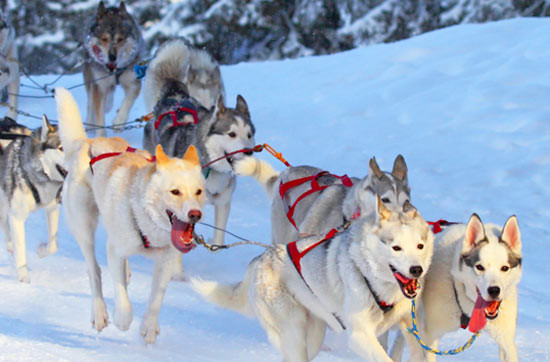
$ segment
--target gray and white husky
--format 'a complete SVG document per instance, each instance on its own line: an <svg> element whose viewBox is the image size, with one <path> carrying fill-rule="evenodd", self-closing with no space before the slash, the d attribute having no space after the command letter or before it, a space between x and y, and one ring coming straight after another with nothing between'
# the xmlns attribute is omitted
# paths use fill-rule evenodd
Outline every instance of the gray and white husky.
<svg viewBox="0 0 550 362"><path fill-rule="evenodd" d="M215 91L207 90L201 91L201 86L193 83L186 85L186 75L194 65L187 64L194 53L181 39L176 39L161 47L149 65L144 91L147 101L156 100L152 107L158 123L156 130L153 121L146 125L142 147L151 152L159 142L169 155L175 157L181 156L192 143L199 152L201 165L205 165L234 151L254 147L254 138L255 130L246 101L238 94L235 108L228 108L224 105L222 84L219 74L213 78L219 78ZM208 202L215 205L215 226L220 229L225 229L229 215L231 199L236 183L233 167L234 162L250 155L252 151L244 153L239 153L214 163L204 169ZM209 110L202 106L201 102L209 103L203 100L215 94L218 95L213 108ZM224 244L224 232L216 229L212 242L219 245ZM191 113L185 109L194 109L198 118L196 124ZM197 101L193 96L193 88L198 99L203 101Z"/></svg>
<svg viewBox="0 0 550 362"><path fill-rule="evenodd" d="M282 198L276 189L283 183L302 178L315 175L323 170L309 166L290 167L279 174L269 164L262 160L254 158L245 159L236 163L236 173L240 175L251 176L264 186L265 190L272 199L271 218L273 243L286 243L296 239L301 234L313 234L326 233L332 228L337 227L360 215L365 215L370 213L374 204L373 195L378 194L385 205L393 207L400 207L410 200L410 189L407 176L408 168L402 155L398 155L395 159L392 172L385 172L381 171L375 159L370 159L368 175L361 179L353 178L353 187L347 187L342 184L341 180L330 175L320 176L317 180L319 185L332 185L323 191L311 194L298 203L295 209L293 217L296 227L292 225L287 216L288 205L293 205L300 196L311 189L310 182L305 183L290 189Z"/></svg>
<svg viewBox="0 0 550 362"><path fill-rule="evenodd" d="M168 79L185 84L188 94L209 110L216 105L217 100L221 95L225 100L225 90L219 66L207 51L195 47L183 38L175 38L162 44L149 64L145 80L144 94L147 110L152 112L164 94L163 89L166 85Z"/></svg>
<svg viewBox="0 0 550 362"><path fill-rule="evenodd" d="M20 137L21 136L27 136L31 135L32 131L24 125L18 123L13 119L7 116L2 120L0 122L0 150L5 149L11 141Z"/></svg>
<svg viewBox="0 0 550 362"><path fill-rule="evenodd" d="M391 361L377 338L397 323L403 331L409 324L411 301L417 294L417 289L430 265L433 248L433 236L428 226L414 207L408 201L400 210L390 211L377 196L375 211L351 224L348 229L323 242L296 262L287 246L275 245L250 263L243 282L233 285L221 285L215 282L192 279L191 284L194 289L208 300L218 305L251 316L257 316L271 343L283 354L285 361L303 362L312 360L318 353L324 338L327 323L336 332L346 330L351 348L367 361ZM296 242L295 247L302 254L306 248L323 239L322 235L304 237ZM413 361L423 359L423 352L412 336L407 336Z"/></svg>
<svg viewBox="0 0 550 362"><path fill-rule="evenodd" d="M142 58L144 50L144 42L139 28L134 18L127 12L125 4L121 2L119 7L106 7L101 0L98 6L96 15L92 17L84 41L86 61L83 66L83 74L86 85L87 99L87 122L101 127L105 126L104 116L112 107L115 88L120 82L125 92L125 97L121 106L118 110L112 125L118 126L126 124L130 110L139 94L141 87L141 81L136 78L133 68ZM105 130L99 127L98 134L105 135Z"/></svg>
<svg viewBox="0 0 550 362"><path fill-rule="evenodd" d="M14 253L15 265L19 282L30 282L26 259L26 251L24 223L30 213L41 208L46 208L48 231L48 243L39 245L38 254L42 257L55 253L57 249L57 235L59 212L59 198L61 188L66 172L63 166L63 151L61 146L57 128L51 125L44 116L42 127L34 130L30 136L22 136L13 140L0 154L0 193L3 200L0 207L0 224L9 251Z"/></svg>
<svg viewBox="0 0 550 362"><path fill-rule="evenodd" d="M17 116L18 99L17 95L19 92L20 82L19 71L19 67L17 59L17 49L15 43L15 31L8 18L7 3L5 8L0 10L0 88L7 97L9 106L7 116L15 120Z"/></svg>
<svg viewBox="0 0 550 362"><path fill-rule="evenodd" d="M491 224L484 225L477 214L473 214L467 225L461 224L447 227L445 231L437 235L433 261L423 287L421 315L423 319L421 331L424 341L436 350L440 338L450 332L458 330L461 326L466 327L473 333L483 329L498 343L501 361L519 361L515 338L517 319L517 303L518 295L517 288L522 272L521 236L516 216L509 217L503 227ZM435 355L429 353L428 360L435 361Z"/></svg>

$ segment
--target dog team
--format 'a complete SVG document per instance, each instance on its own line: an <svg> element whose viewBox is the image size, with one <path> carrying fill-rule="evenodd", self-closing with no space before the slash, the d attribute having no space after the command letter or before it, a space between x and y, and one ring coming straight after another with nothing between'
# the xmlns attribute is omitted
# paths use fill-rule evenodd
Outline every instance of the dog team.
<svg viewBox="0 0 550 362"><path fill-rule="evenodd" d="M253 177L263 186L271 201L271 247L250 262L243 281L230 286L191 277L190 286L210 302L258 318L270 341L289 362L311 361L321 349L327 326L337 333L346 332L351 349L367 361L401 360L405 341L412 361L435 360L435 355L424 350L408 330L412 326L411 301L418 300L419 329L425 343L435 350L442 336L464 327L475 333L484 330L498 343L501 361L518 361L518 353L514 339L517 320L517 285L521 277L521 234L516 216L509 217L503 227L483 223L475 212L466 224L450 225L435 235L411 201L407 164L401 155L397 156L391 172L382 171L373 157L363 178L334 175L313 166L289 167L279 174L268 162L252 157L255 130L246 100L239 94L234 108L227 107L220 67L208 53L179 38L165 41L148 64L143 89L147 110L155 116L144 128L143 150L137 150L121 137L105 138L105 113L112 109L114 90L119 83L126 94L112 125L123 126L142 87L133 67L143 61L145 47L139 26L123 4L107 8L102 1L88 24L84 43L86 63L82 66L87 95L87 123L98 125L97 137L88 139L75 98L64 88L55 89L59 125L52 125L44 115L42 127L32 130L16 122L19 71L14 42L15 36L4 9L0 16L0 87L8 90L9 112L0 125L0 191L3 201L0 207L0 222L8 251L13 254L18 281L30 282L26 259L24 223L30 212L44 207L47 216L48 242L39 246L38 252L41 257L56 253L60 204L70 221L68 225L86 260L92 296L92 324L99 332L110 322L102 291L101 272L95 256L95 232L100 214L107 234L107 260L114 287L115 307L112 321L120 330L127 330L132 322L132 307L126 290L131 277L128 256L141 254L154 260L151 294L140 331L146 343L154 343L160 330L158 318L166 286L172 278L184 278L180 254L190 252L195 246L194 224L200 220L205 202L215 205L215 231L211 243L222 245L237 175ZM393 329L399 330L390 358L387 332Z"/></svg>

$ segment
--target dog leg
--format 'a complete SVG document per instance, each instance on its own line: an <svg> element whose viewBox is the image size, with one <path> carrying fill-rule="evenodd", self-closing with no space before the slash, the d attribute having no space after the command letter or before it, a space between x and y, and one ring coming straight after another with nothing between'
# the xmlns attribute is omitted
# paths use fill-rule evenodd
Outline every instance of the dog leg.
<svg viewBox="0 0 550 362"><path fill-rule="evenodd" d="M426 354L418 342L413 335L408 332L408 326L412 325L412 321L409 315L399 322L401 334L407 343L410 353L409 361L415 362L418 361L426 361L427 357ZM399 359L401 361L401 355Z"/></svg>
<svg viewBox="0 0 550 362"><path fill-rule="evenodd" d="M392 361L382 346L379 342L375 332L377 327L368 322L371 320L370 308L365 308L349 315L349 324L347 329L349 337L349 345L352 350L367 361L388 362Z"/></svg>
<svg viewBox="0 0 550 362"><path fill-rule="evenodd" d="M8 207L6 203L2 203L2 205L0 205L0 227L1 227L4 238L5 244L6 242L7 251L11 254L13 254L13 244L12 244L10 232L7 211L7 207Z"/></svg>
<svg viewBox="0 0 550 362"><path fill-rule="evenodd" d="M231 198L224 204L215 204L215 225L218 229L215 229L213 238L212 243L218 245L224 245L224 241L225 235L224 231L220 230L219 229L225 230L227 223L229 215L231 204Z"/></svg>
<svg viewBox="0 0 550 362"><path fill-rule="evenodd" d="M60 209L59 204L55 201L46 207L46 213L48 232L48 242L40 244L37 250L38 255L42 258L53 254L57 252L58 248L57 239L58 225Z"/></svg>
<svg viewBox="0 0 550 362"><path fill-rule="evenodd" d="M114 323L119 329L124 331L128 330L132 320L132 307L127 294L126 273L126 258L118 256L112 241L108 236L107 247L107 259L113 282L115 297L115 302Z"/></svg>
<svg viewBox="0 0 550 362"><path fill-rule="evenodd" d="M104 117L105 115L104 105L106 97L104 93L103 87L99 83L92 86L92 95L93 99L92 103L94 108L95 117L95 125L99 127L91 132L93 134L97 134L97 136L102 137L106 137L106 131L104 127L105 125Z"/></svg>
<svg viewBox="0 0 550 362"><path fill-rule="evenodd" d="M511 303L505 306L507 309L496 319L487 324L486 329L488 333L495 341L499 347L499 356L501 362L516 362L519 360L517 348L514 338L516 329L517 303ZM510 302L510 300L505 300L505 302ZM511 318L510 316L515 316Z"/></svg>
<svg viewBox="0 0 550 362"><path fill-rule="evenodd" d="M26 217L17 216L10 213L8 217L9 223L10 232L10 236L14 246L14 253L15 265L18 278L19 282L30 283L30 278L27 267L26 258L26 252L25 235L24 224Z"/></svg>
<svg viewBox="0 0 550 362"><path fill-rule="evenodd" d="M310 314L308 317L307 324L306 338L307 340L307 354L310 361L314 359L320 351L326 332L326 323L322 320Z"/></svg>
<svg viewBox="0 0 550 362"><path fill-rule="evenodd" d="M152 281L152 285L149 303L146 313L143 318L141 326L141 333L146 344L151 344L155 343L157 335L161 332L158 323L158 318L166 288L174 273L176 264L181 264L180 254L169 249L167 258L158 257L155 261L154 271Z"/></svg>
<svg viewBox="0 0 550 362"><path fill-rule="evenodd" d="M130 110L138 96L140 92L141 88L141 81L136 78L132 68L127 69L129 70L124 71L120 77L120 82L125 92L125 97L120 108L118 109L116 117L113 121L113 125L119 126L124 125L127 121Z"/></svg>

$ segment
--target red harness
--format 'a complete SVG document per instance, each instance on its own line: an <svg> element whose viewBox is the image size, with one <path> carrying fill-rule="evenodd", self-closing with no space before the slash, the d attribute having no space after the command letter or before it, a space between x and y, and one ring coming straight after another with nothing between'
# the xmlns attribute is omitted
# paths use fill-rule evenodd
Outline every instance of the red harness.
<svg viewBox="0 0 550 362"><path fill-rule="evenodd" d="M164 113L158 116L154 124L155 131L159 128L162 118L167 115L171 115L172 121L172 127L176 127L188 124L191 124L187 122L182 123L178 122L177 112L181 111L186 112L192 115L193 119L193 124L198 124L199 120L196 110L188 107L179 107L175 109Z"/></svg>
<svg viewBox="0 0 550 362"><path fill-rule="evenodd" d="M316 192L321 191L332 185L319 186L318 178L326 175L335 177L342 180L342 184L346 187L351 187L353 184L347 175L339 176L331 174L327 171L322 171L315 175L288 181L279 185L279 193L283 202L287 207L288 210L286 215L291 224L299 231L299 230L293 218L293 214L298 203L306 197ZM311 188L299 196L293 204L292 206L288 207L285 198L286 193L291 189L307 182L311 180Z"/></svg>
<svg viewBox="0 0 550 362"><path fill-rule="evenodd" d="M457 224L456 222L449 222L445 220L441 219L440 220L433 222L427 221L427 222L431 227L432 225L432 230L433 234L436 234L442 231L443 231L443 227L450 225Z"/></svg>
<svg viewBox="0 0 550 362"><path fill-rule="evenodd" d="M94 157L90 159L89 164L92 174L94 173L93 169L93 165L98 161L108 158L117 156L127 152L132 153L136 153L134 152L138 149L131 147L127 147L127 149L123 152L116 152L104 153ZM154 162L156 161L156 157L155 156L152 156L146 160L150 162Z"/></svg>

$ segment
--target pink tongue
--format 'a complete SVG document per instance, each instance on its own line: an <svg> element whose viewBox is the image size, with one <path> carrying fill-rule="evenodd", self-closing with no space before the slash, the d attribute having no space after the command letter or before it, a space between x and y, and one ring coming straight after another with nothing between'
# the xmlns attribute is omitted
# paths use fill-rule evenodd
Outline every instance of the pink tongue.
<svg viewBox="0 0 550 362"><path fill-rule="evenodd" d="M176 217L173 217L172 220L171 241L176 249L183 253L187 253L195 247L195 243L192 243L193 239L193 234L194 224L184 222L180 220Z"/></svg>
<svg viewBox="0 0 550 362"><path fill-rule="evenodd" d="M473 333L476 333L482 329L483 329L487 322L486 317L485 310L491 303L487 302L478 294L470 320L468 329Z"/></svg>

